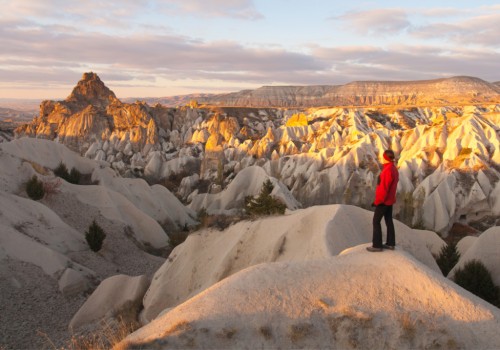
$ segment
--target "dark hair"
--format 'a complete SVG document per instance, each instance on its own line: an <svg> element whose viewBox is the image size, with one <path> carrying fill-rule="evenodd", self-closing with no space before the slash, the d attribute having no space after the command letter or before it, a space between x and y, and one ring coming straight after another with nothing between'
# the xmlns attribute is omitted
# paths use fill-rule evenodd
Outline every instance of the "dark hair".
<svg viewBox="0 0 500 350"><path fill-rule="evenodd" d="M385 150L384 153L391 161L394 161L395 159L395 155L393 151L389 149L387 150Z"/></svg>

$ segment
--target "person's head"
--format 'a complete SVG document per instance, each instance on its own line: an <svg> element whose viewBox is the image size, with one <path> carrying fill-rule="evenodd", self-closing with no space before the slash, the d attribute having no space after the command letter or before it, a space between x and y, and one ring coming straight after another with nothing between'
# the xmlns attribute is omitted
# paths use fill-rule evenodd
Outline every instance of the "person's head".
<svg viewBox="0 0 500 350"><path fill-rule="evenodd" d="M384 159L385 159L390 162L394 162L395 160L395 155L393 151L389 149L387 150L385 150L383 155Z"/></svg>

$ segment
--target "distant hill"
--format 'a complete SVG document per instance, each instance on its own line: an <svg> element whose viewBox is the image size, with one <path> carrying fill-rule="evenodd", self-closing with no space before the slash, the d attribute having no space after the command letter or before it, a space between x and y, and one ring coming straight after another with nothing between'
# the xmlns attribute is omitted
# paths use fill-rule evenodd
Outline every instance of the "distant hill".
<svg viewBox="0 0 500 350"><path fill-rule="evenodd" d="M175 96L161 97L134 98L126 98L120 99L126 103L133 103L137 100L144 101L148 103L148 104L152 106L158 103L164 106L168 107L172 107L185 105L191 101L191 100L195 100L207 98L211 98L215 94L203 93L196 93L198 94L179 95Z"/></svg>
<svg viewBox="0 0 500 350"><path fill-rule="evenodd" d="M200 103L221 104L231 106L268 107L310 107L333 106L359 106L382 105L407 105L471 103L481 103L495 101L500 101L500 89L498 83L490 83L476 77L459 76L455 77L431 80L411 81L358 81L349 83L345 85L287 86L264 86L255 90L244 90L237 92L209 97L194 98Z"/></svg>

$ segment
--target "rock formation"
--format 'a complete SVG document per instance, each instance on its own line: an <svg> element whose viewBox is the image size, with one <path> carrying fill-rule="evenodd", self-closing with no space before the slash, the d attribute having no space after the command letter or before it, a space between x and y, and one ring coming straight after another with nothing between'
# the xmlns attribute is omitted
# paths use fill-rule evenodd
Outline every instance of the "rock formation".
<svg viewBox="0 0 500 350"><path fill-rule="evenodd" d="M199 103L219 104L223 100L225 105L232 106L267 107L311 107L334 106L404 105L441 104L452 103L466 103L495 101L500 102L500 89L496 83L489 83L483 80L472 77L459 76L432 80L412 81L364 81L354 82L344 85L329 86L325 85L317 86L265 86L255 90L243 90L239 92L196 98Z"/></svg>
<svg viewBox="0 0 500 350"><path fill-rule="evenodd" d="M184 349L188 347L207 349L228 349L255 348L278 349L284 348L345 349L352 348L369 349L388 348L407 349L439 347L448 348L495 348L500 342L500 310L461 288L402 250L373 255L365 250L366 244L342 252L339 256L319 260L278 262L255 265L225 279L158 318L129 336L120 346L126 348Z"/></svg>
<svg viewBox="0 0 500 350"><path fill-rule="evenodd" d="M491 227L500 216L500 190L498 186L500 159L500 109L498 104L484 102L495 98L499 87L476 78L465 77L413 82L356 82L340 87L300 87L302 101L317 101L322 104L380 104L404 104L400 106L312 108L259 108L219 106L167 108L157 104L153 108L145 102L123 103L93 74L86 74L65 102L44 101L41 106L41 116L16 130L16 138L27 136L56 140L88 158L107 162L119 177L143 178L151 183L198 174L196 181L178 181L171 188L186 200L225 189L242 169L252 166L262 167L268 175L281 181L304 207L319 205L344 203L368 208L373 199L383 151L391 147L397 154L400 179L395 214L406 223L446 234L456 221L465 217L471 225ZM255 95L274 99L272 92L280 88L256 89ZM297 101L292 88L286 88L284 97ZM325 100L322 93L332 88L336 92ZM222 187L218 183L219 164L223 169ZM429 106L408 106L408 102L425 103ZM274 104L257 99L264 106ZM469 104L474 101L483 101L479 104Z"/></svg>
<svg viewBox="0 0 500 350"><path fill-rule="evenodd" d="M162 266L155 275L154 280L144 299L144 317L151 321L165 308L174 307L199 294L216 283L251 266L263 263L293 261L319 260L338 255L346 249L371 241L371 229L372 213L352 206L335 205L317 207L293 212L289 215L241 222L221 232L214 230L190 236L187 241L172 252L171 259ZM440 275L440 270L425 245L412 230L396 221L397 246L410 253L418 260Z"/></svg>

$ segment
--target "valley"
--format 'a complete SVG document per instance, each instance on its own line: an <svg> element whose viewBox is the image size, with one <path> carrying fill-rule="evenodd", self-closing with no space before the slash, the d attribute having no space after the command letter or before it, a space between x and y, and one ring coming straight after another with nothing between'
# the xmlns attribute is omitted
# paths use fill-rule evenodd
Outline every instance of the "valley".
<svg viewBox="0 0 500 350"><path fill-rule="evenodd" d="M454 283L453 277L467 262L479 258L491 272L494 285L500 286L500 199L500 88L495 84L469 77L407 82L356 82L340 86L268 87L221 95L193 95L162 105L160 100L134 101L122 100L94 73L85 73L65 101L41 101L39 116L20 125L0 125L0 293L10 301L1 305L1 349L36 348L49 338L59 349L76 337L99 334L103 321L116 325L121 316L132 323L134 328L113 344L116 349L183 348L290 348L294 347L339 348L490 348L499 344L500 309ZM382 153L389 148L395 152L399 181L394 209L397 249L376 255L365 251L372 238L373 200L382 165ZM258 216L244 209L250 197L257 197L269 179L270 195L284 206L282 214ZM448 275L435 260L441 249L458 242L461 256ZM106 234L101 248L93 252L86 237L94 221ZM52 191L35 200L29 195L28 182L34 178ZM384 273L388 265L394 274Z"/></svg>

